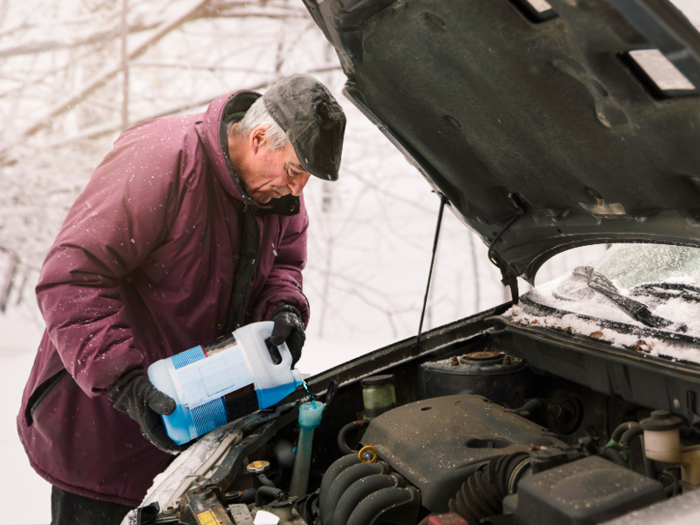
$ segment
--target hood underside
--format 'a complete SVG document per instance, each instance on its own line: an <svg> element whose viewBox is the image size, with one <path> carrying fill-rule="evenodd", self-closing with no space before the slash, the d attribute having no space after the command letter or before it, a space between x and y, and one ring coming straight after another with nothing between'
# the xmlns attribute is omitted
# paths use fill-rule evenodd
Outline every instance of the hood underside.
<svg viewBox="0 0 700 525"><path fill-rule="evenodd" d="M600 242L648 241L700 246L700 34L678 10L664 0L398 0L303 0L337 52L348 79L346 93L415 164L436 189L447 197L455 214L491 245L494 258L511 273L532 281L538 268L550 257L569 248Z"/></svg>

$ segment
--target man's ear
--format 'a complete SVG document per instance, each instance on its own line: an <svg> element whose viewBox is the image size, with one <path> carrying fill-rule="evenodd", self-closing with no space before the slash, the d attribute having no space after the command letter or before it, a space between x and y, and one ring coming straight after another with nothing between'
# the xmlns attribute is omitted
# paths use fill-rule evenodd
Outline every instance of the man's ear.
<svg viewBox="0 0 700 525"><path fill-rule="evenodd" d="M254 154L258 153L259 149L266 146L266 126L260 125L253 129L254 130L250 133L249 140L251 148Z"/></svg>

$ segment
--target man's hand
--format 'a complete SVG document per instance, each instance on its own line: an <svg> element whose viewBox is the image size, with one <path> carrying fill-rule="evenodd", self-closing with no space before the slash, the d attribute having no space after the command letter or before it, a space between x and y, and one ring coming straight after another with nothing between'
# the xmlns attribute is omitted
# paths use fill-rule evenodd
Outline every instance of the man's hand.
<svg viewBox="0 0 700 525"><path fill-rule="evenodd" d="M292 356L292 369L300 358L305 339L304 327L299 311L291 305L280 305L273 313L271 319L274 323L272 334L269 341L276 346L286 342Z"/></svg>
<svg viewBox="0 0 700 525"><path fill-rule="evenodd" d="M109 390L107 396L117 410L125 413L140 425L142 435L155 446L165 452L172 454L178 454L182 449L168 437L162 422L160 415L170 415L176 410L176 403L172 398L157 389L144 374L142 370L138 369L125 373Z"/></svg>

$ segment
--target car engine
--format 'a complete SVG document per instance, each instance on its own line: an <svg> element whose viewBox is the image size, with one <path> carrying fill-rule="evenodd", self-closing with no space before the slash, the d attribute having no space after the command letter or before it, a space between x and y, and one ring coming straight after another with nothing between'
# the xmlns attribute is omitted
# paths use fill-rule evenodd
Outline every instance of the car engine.
<svg viewBox="0 0 700 525"><path fill-rule="evenodd" d="M141 508L127 516L126 524L150 523L290 525L469 524L588 524L603 523L685 498L700 499L700 435L686 418L654 406L641 406L634 398L590 388L590 377L575 381L547 371L530 355L535 367L516 351L519 341L483 330L465 340L449 329L426 340L427 349L417 354L414 346L403 344L366 356L309 380L309 393L300 390L273 409L262 410L211 432L185 451L155 482ZM318 426L308 432L298 415L311 403L323 410ZM548 366L567 367L575 358L563 351ZM301 457L306 457L306 467L299 467Z"/></svg>
<svg viewBox="0 0 700 525"><path fill-rule="evenodd" d="M572 393L564 397L568 402L567 409L535 397L519 404L521 409L512 409L481 395L455 393L461 390L490 390L491 398L516 400L535 385L527 383L534 379L525 364L516 358L491 352L476 352L457 358L422 365L425 392L444 394L394 408L371 420L361 440L362 451L341 457L326 471L319 493L320 522L326 525L373 523L418 523L426 514L437 515L454 512L471 524L506 514L511 523L529 524L550 523L599 523L615 516L664 500L666 495L662 484L617 462L602 458L590 437L582 438L574 445L566 444L557 432L535 422L531 416L546 415L571 434L583 422Z"/></svg>

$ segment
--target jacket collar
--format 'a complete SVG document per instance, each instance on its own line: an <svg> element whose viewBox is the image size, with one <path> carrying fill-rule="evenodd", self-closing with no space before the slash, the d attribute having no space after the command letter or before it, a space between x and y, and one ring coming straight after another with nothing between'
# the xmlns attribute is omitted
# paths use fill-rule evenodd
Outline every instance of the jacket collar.
<svg viewBox="0 0 700 525"><path fill-rule="evenodd" d="M243 189L231 163L228 150L226 122L229 116L238 111L246 111L261 94L248 91L242 91L222 96L214 100L204 113L202 121L196 124L197 132L204 145L215 175L225 191L235 198L241 200L247 204L257 206L257 204Z"/></svg>

